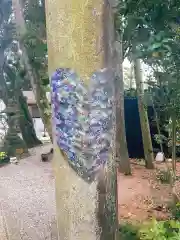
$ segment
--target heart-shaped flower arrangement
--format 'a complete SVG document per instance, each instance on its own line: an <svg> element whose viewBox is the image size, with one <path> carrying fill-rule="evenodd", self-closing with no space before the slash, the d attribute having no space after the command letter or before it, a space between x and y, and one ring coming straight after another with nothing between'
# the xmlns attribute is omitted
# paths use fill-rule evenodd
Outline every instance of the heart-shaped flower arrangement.
<svg viewBox="0 0 180 240"><path fill-rule="evenodd" d="M91 75L89 91L85 86L78 76L73 70L60 68L51 76L51 91L53 114L53 124L55 124L56 137L57 143L61 150L67 155L67 159L72 168L82 177L87 181L93 181L99 168L105 165L107 161L111 144L112 134L112 98L113 94L112 85L113 76L112 71L106 69L102 69Z"/></svg>

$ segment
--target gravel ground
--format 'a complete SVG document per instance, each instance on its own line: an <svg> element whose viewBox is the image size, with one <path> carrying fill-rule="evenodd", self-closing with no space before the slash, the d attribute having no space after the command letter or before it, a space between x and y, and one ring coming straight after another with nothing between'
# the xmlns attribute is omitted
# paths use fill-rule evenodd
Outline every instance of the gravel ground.
<svg viewBox="0 0 180 240"><path fill-rule="evenodd" d="M22 160L18 165L10 164L0 168L0 240L41 240L57 240L56 220L55 199L54 179L51 167L51 163L44 163L40 161L40 154L43 152L49 151L50 145L40 147L32 150L32 156Z"/></svg>

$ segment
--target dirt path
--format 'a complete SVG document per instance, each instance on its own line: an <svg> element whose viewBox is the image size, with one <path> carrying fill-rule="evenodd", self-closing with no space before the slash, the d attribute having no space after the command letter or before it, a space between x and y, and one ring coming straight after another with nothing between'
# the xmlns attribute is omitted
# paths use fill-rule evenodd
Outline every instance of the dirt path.
<svg viewBox="0 0 180 240"><path fill-rule="evenodd" d="M169 184L163 184L157 181L157 174L156 170L147 170L144 166L134 165L132 163L132 176L125 176L122 174L118 174L118 194L119 220L120 222L125 221L130 222L135 221L142 222L151 218L154 217L159 220L164 220L169 218L170 214L168 210L168 207L172 200L172 192ZM177 163L177 171L180 175L180 163ZM164 169L164 164L156 166L161 169ZM180 185L179 183L176 189L180 191Z"/></svg>
<svg viewBox="0 0 180 240"><path fill-rule="evenodd" d="M0 240L40 240L57 240L56 222L55 213L55 202L54 183L54 179L52 174L51 163L42 163L40 160L40 155L42 151L49 151L50 145L35 149L37 154L21 161L19 165L10 164L4 167L0 168Z"/></svg>

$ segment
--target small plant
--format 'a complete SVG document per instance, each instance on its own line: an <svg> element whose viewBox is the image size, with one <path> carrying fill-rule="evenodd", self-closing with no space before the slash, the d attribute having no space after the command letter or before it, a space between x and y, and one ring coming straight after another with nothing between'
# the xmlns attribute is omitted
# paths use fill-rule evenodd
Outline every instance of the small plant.
<svg viewBox="0 0 180 240"><path fill-rule="evenodd" d="M157 179L163 184L170 184L171 183L172 175L171 171L169 170L159 170L157 174Z"/></svg>
<svg viewBox="0 0 180 240"><path fill-rule="evenodd" d="M7 154L6 152L0 152L0 164L8 163L10 160L10 159Z"/></svg>
<svg viewBox="0 0 180 240"><path fill-rule="evenodd" d="M0 159L4 159L2 158L7 157L7 154L4 152L0 152Z"/></svg>
<svg viewBox="0 0 180 240"><path fill-rule="evenodd" d="M140 229L139 234L139 239L142 240L179 240L180 238L180 222L172 220L168 221L160 221L152 220L151 222L145 225Z"/></svg>

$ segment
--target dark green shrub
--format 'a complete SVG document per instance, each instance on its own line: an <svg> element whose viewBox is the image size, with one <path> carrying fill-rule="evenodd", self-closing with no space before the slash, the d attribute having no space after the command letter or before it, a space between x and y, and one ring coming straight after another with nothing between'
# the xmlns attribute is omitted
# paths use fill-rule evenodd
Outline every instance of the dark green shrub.
<svg viewBox="0 0 180 240"><path fill-rule="evenodd" d="M130 224L122 224L122 226L121 224L119 228L120 238L118 239L123 240L136 240L140 239L138 237L138 227L135 226Z"/></svg>

